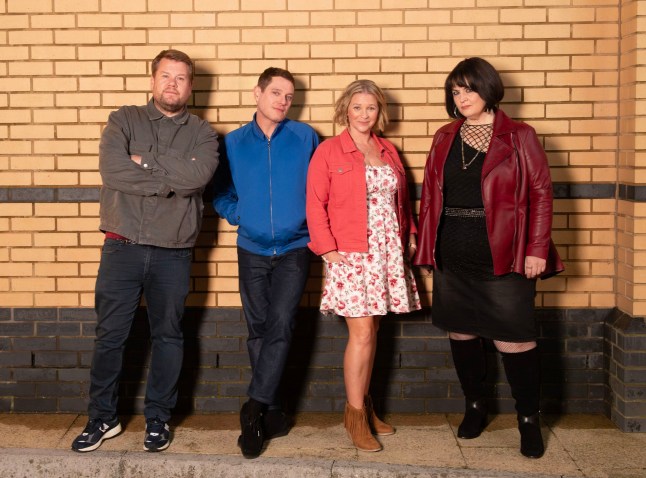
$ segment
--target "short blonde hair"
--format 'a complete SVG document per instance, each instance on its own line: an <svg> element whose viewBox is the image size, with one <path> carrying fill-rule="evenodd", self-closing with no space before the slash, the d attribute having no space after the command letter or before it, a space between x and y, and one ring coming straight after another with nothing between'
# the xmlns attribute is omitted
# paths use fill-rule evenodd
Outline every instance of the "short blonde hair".
<svg viewBox="0 0 646 478"><path fill-rule="evenodd" d="M380 131L383 132L389 120L387 110L387 105L384 93L372 80L362 79L353 82L348 85L336 102L333 121L342 126L348 126L347 112L352 98L355 94L364 93L373 95L377 101L379 112L375 128Z"/></svg>

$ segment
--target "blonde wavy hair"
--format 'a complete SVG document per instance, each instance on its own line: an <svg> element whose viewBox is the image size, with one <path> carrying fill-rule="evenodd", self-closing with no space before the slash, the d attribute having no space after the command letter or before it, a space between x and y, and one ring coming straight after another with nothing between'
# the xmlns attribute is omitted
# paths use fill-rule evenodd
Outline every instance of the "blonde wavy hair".
<svg viewBox="0 0 646 478"><path fill-rule="evenodd" d="M335 107L333 121L342 126L348 126L347 111L353 96L358 93L364 93L373 95L377 101L379 109L378 117L374 127L378 131L383 132L389 121L387 110L387 103L383 92L373 81L364 79L354 81L348 85L336 102Z"/></svg>

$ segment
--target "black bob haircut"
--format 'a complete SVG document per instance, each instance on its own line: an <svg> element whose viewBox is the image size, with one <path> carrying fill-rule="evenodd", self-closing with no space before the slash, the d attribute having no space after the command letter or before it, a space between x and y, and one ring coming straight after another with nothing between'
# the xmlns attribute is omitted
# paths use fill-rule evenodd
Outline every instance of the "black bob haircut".
<svg viewBox="0 0 646 478"><path fill-rule="evenodd" d="M455 106L452 89L456 86L467 87L477 93L484 100L486 109L495 113L498 109L498 105L504 96L504 88L501 77L497 71L490 63L483 59L478 57L472 57L464 60L458 63L448 76L445 82L444 88L445 92L445 107L447 112L450 117L459 119L463 118Z"/></svg>

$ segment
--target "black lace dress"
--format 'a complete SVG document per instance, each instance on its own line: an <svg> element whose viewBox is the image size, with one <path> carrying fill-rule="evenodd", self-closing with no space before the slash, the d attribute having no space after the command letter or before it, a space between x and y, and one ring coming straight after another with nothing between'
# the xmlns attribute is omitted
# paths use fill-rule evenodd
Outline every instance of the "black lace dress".
<svg viewBox="0 0 646 478"><path fill-rule="evenodd" d="M446 331L476 335L490 339L512 342L535 341L537 334L534 314L535 280L530 280L517 273L495 276L487 234L481 190L481 175L485 152L476 150L463 141L458 133L444 167L444 211L440 222L436 252L437 264L433 273L432 322Z"/></svg>

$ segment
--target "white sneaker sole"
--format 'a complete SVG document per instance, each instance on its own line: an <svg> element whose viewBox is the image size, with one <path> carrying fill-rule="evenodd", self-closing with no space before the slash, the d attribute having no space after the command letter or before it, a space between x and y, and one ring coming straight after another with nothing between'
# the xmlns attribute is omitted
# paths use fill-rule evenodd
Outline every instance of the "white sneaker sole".
<svg viewBox="0 0 646 478"><path fill-rule="evenodd" d="M75 449L73 450L81 453L95 450L100 447L100 446L104 440L111 438L119 434L123 430L119 422L115 427L107 431L96 444L92 445L92 446L81 449Z"/></svg>

